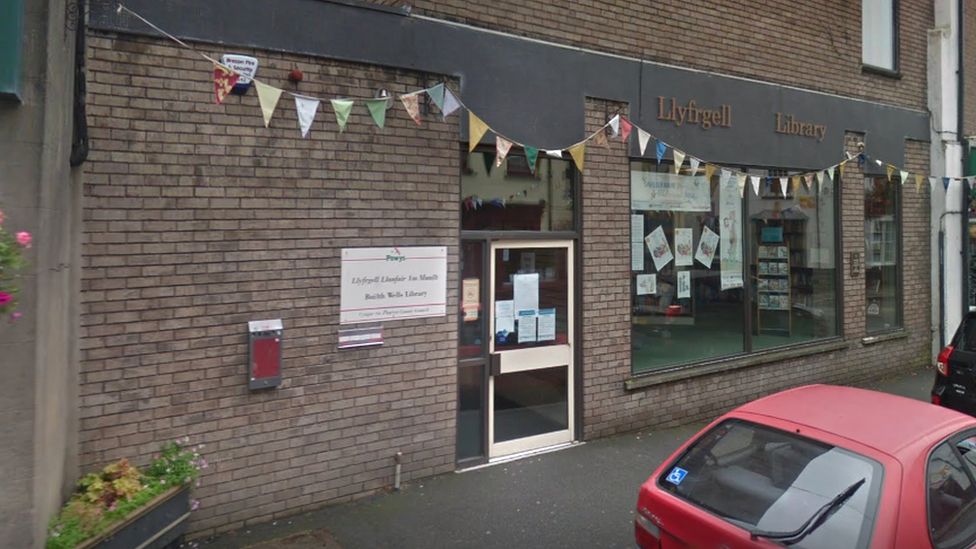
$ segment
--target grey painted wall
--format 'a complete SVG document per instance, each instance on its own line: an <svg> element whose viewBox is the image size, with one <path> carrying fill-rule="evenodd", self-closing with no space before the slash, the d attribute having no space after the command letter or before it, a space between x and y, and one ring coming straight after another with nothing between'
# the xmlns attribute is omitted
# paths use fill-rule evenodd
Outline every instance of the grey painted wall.
<svg viewBox="0 0 976 549"><path fill-rule="evenodd" d="M0 363L5 376L0 388L0 490L0 547L43 547L48 519L61 505L67 489L76 481L77 397L77 272L79 175L69 168L72 104L74 32L65 26L65 0L25 2L23 45L23 102L0 101L0 205L6 216L6 228L33 232L35 242L28 255L32 264L22 283L21 310L23 317L15 323L0 317Z"/></svg>
<svg viewBox="0 0 976 549"><path fill-rule="evenodd" d="M237 45L292 52L431 72L461 77L462 100L497 131L517 141L544 148L560 148L583 138L583 100L588 96L628 102L637 124L673 145L709 162L805 168L822 168L841 159L844 131L865 132L870 155L901 166L905 138L929 140L927 113L888 106L550 45L412 16L390 9L367 9L335 2L307 0L214 0L204 3L193 0L131 0L125 5L166 30L182 38L226 45L227 52ZM695 126L679 128L656 120L658 96L694 99L702 106L732 104L734 121L731 128L703 130ZM159 35L130 14L117 14L114 0L92 0L90 26L105 30ZM787 111L800 119L827 124L827 134L822 141L774 133L774 112ZM638 155L636 140L631 154Z"/></svg>

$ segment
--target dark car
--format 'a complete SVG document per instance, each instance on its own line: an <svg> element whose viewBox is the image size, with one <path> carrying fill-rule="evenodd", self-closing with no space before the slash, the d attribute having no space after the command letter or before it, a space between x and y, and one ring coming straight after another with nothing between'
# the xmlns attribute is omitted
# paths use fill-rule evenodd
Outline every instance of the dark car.
<svg viewBox="0 0 976 549"><path fill-rule="evenodd" d="M966 315L949 343L938 356L936 367L936 377L931 396L932 403L950 408L965 413L976 416L976 313L971 312Z"/></svg>

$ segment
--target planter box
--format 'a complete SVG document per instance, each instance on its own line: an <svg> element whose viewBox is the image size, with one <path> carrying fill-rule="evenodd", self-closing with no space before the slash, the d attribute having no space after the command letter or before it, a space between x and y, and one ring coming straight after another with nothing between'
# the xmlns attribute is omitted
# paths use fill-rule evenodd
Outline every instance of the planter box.
<svg viewBox="0 0 976 549"><path fill-rule="evenodd" d="M75 549L162 549L178 540L186 530L186 522L190 514L189 484L170 489L151 500L144 506L132 513L107 532L80 545Z"/></svg>

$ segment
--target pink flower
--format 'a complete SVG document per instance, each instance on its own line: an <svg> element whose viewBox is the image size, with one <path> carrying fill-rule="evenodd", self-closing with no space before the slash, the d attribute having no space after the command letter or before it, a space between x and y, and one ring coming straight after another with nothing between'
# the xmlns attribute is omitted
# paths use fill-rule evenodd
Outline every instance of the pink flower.
<svg viewBox="0 0 976 549"><path fill-rule="evenodd" d="M21 231L16 233L16 239L18 243L22 246L26 248L30 248L32 240L32 236L29 232L25 231Z"/></svg>
<svg viewBox="0 0 976 549"><path fill-rule="evenodd" d="M20 311L16 311L11 314L11 320L14 321L18 320L22 317L22 313Z"/></svg>
<svg viewBox="0 0 976 549"><path fill-rule="evenodd" d="M4 292L0 291L0 307L1 307L13 301L13 297L11 294Z"/></svg>

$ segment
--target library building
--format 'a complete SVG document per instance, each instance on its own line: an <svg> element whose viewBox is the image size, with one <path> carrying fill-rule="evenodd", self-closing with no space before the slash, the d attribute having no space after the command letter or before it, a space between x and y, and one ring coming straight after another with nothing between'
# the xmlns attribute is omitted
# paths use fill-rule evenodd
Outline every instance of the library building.
<svg viewBox="0 0 976 549"><path fill-rule="evenodd" d="M357 1L249 0L212 19L185 18L198 2L133 0L122 11L112 2L92 1L86 55L89 146L82 197L79 465L85 471L123 456L143 462L165 441L184 436L206 443L211 466L204 475L190 529L204 535L373 493L392 485L395 465L404 482L550 450L613 434L702 421L757 397L807 383L857 383L928 362L931 338L929 184L929 122L925 107L925 30L931 11L904 18L899 79L825 62L816 78L792 73L779 57L712 59L719 37L694 33L682 42L703 49L690 68L657 43L651 60L622 42L616 53L564 46L544 28L493 29L497 21L479 24L480 12L442 13L438 2L419 2L416 11ZM216 58L253 78L250 88L213 62ZM829 17L824 24L858 25L856 18ZM739 7L719 2L714 9L731 18Z"/></svg>

